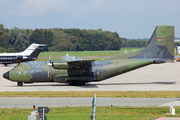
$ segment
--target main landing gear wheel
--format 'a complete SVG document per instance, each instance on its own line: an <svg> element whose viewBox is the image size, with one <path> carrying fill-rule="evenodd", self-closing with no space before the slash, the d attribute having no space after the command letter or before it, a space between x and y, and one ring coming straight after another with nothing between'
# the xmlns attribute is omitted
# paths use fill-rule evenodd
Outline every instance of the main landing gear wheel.
<svg viewBox="0 0 180 120"><path fill-rule="evenodd" d="M23 86L23 83L21 82L17 82L18 87L19 86Z"/></svg>
<svg viewBox="0 0 180 120"><path fill-rule="evenodd" d="M82 86L80 85L85 85L85 83L69 83L69 85L74 86L80 86L78 85Z"/></svg>
<svg viewBox="0 0 180 120"><path fill-rule="evenodd" d="M85 85L85 83L78 83L78 85Z"/></svg>

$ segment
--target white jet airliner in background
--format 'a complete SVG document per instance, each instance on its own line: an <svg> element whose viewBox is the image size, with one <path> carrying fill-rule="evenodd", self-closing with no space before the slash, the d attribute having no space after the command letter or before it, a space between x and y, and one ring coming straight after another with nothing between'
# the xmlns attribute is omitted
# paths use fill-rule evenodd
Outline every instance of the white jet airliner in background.
<svg viewBox="0 0 180 120"><path fill-rule="evenodd" d="M42 49L37 47L42 46L47 46L44 44L38 44L34 43L30 45L27 49L22 52L16 53L1 53L0 56L0 63L5 65L6 66L8 65L6 64L18 63L27 61L31 61L36 60L39 54Z"/></svg>

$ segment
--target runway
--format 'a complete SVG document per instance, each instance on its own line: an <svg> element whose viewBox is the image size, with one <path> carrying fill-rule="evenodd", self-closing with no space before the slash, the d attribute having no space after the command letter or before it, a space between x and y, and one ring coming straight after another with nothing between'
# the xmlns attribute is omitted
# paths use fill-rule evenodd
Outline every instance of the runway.
<svg viewBox="0 0 180 120"><path fill-rule="evenodd" d="M0 97L0 108L12 108L16 107L17 108L32 108L34 104L37 107L43 106L52 107L64 107L68 106L68 107L87 106L91 106L92 104L92 98L89 97L87 98L49 98L30 97ZM176 106L180 106L180 102L179 99L175 98L101 98L97 97L97 106L109 106L113 105L114 106L169 106L171 105Z"/></svg>
<svg viewBox="0 0 180 120"><path fill-rule="evenodd" d="M179 91L180 89L180 62L175 62L177 63L172 63L154 64L143 67L126 73L121 75L116 76L106 80L99 82L88 83L84 86L70 86L66 84L60 83L40 83L26 84L25 83L23 87L17 87L17 83L16 82L12 82L7 80L2 77L2 74L13 68L14 65L11 65L8 67L1 65L0 68L0 92L7 91L150 91L148 90L155 91Z"/></svg>

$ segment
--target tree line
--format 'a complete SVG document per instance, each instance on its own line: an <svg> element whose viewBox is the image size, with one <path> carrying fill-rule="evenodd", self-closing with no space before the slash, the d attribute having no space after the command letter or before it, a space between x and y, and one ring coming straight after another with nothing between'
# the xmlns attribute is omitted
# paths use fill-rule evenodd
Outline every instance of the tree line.
<svg viewBox="0 0 180 120"><path fill-rule="evenodd" d="M124 39L121 39L121 47L131 47L140 48L144 47L148 44L149 40L148 39L146 40L137 40L133 39L127 40L126 38L122 38Z"/></svg>
<svg viewBox="0 0 180 120"><path fill-rule="evenodd" d="M144 41L135 40L131 39L132 40L128 40L125 38L121 38L117 32L104 31L101 29L95 30L91 30L83 29L83 30L75 28L71 29L54 28L52 29L34 29L36 30L28 29L20 29L16 27L15 27L11 29L4 28L4 24L0 24L0 43L1 41L0 48L0 52L17 52L25 50L30 44L34 43L43 44L47 44L47 46L43 47L43 51L85 51L106 50L120 50L121 47L145 47L148 42L148 40Z"/></svg>

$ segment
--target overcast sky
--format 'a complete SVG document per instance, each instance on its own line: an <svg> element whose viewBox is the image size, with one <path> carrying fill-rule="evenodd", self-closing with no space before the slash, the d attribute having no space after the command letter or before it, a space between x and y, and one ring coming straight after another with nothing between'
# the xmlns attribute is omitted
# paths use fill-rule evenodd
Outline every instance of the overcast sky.
<svg viewBox="0 0 180 120"><path fill-rule="evenodd" d="M175 36L180 38L180 0L0 0L0 21L4 26L6 28L13 28L15 27L27 29L46 28L68 28L91 29L99 29L106 30L114 32L118 32L119 36L121 37L133 39L140 38L150 38L156 25L171 25L175 26Z"/></svg>

